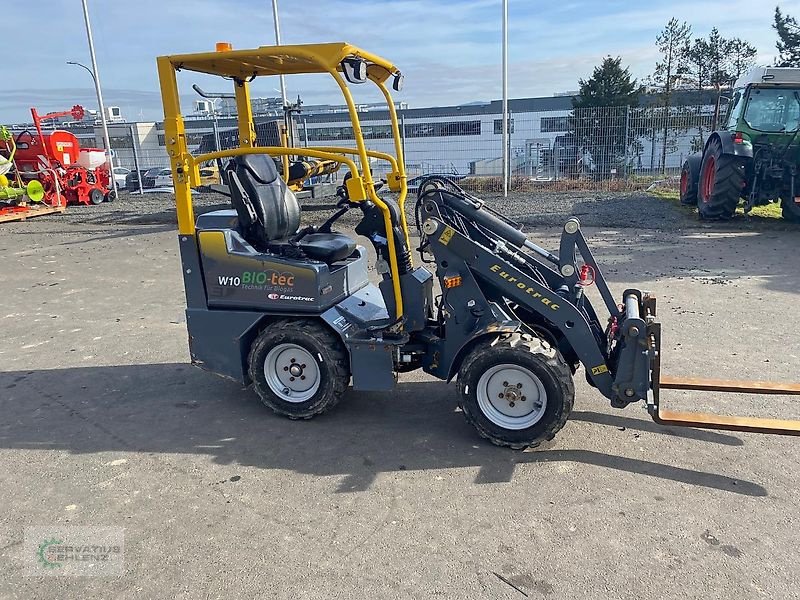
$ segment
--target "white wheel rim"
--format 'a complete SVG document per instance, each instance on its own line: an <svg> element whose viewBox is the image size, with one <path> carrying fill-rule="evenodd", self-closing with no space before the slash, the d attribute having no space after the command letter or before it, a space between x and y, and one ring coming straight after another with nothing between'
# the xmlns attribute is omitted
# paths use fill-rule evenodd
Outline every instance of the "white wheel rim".
<svg viewBox="0 0 800 600"><path fill-rule="evenodd" d="M320 382L320 372L317 361L311 353L304 348L295 344L288 343L278 345L271 349L266 356L264 364L264 373L266 381L272 392L276 394L282 400L293 403L299 403L307 401L312 398L319 388Z"/></svg>
<svg viewBox="0 0 800 600"><path fill-rule="evenodd" d="M510 430L519 430L528 428L540 421L544 414L547 404L547 395L541 380L529 370L521 366L509 364L499 364L489 369L479 379L476 390L477 402L484 416L497 426Z"/></svg>

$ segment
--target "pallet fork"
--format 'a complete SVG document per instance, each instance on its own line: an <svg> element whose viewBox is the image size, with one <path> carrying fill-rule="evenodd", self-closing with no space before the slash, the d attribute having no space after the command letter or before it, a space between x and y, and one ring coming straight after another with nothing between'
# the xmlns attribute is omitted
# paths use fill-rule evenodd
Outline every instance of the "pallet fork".
<svg viewBox="0 0 800 600"><path fill-rule="evenodd" d="M645 318L648 322L648 332L651 346L652 382L652 389L647 401L647 410L654 421L660 425L794 436L800 435L800 420L793 420L721 415L696 412L675 411L667 409L662 405L660 394L661 389L763 395L800 395L800 384L759 381L741 381L669 376L661 374L661 330L660 323L654 321L655 309L655 298L649 297L645 304Z"/></svg>

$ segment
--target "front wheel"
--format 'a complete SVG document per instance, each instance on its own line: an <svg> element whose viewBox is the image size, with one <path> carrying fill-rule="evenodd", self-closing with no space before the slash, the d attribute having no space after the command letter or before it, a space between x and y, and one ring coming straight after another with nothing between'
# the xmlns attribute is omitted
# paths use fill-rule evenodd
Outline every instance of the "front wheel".
<svg viewBox="0 0 800 600"><path fill-rule="evenodd" d="M266 327L253 343L249 357L249 374L256 392L263 403L277 413L293 419L308 419L326 411L338 403L347 388L350 376L348 354L339 337L318 321L303 319L275 321Z"/></svg>
<svg viewBox="0 0 800 600"><path fill-rule="evenodd" d="M574 385L570 370L557 350L538 338L525 334L514 333L478 343L465 358L459 371L460 405L467 421L475 427L480 435L497 445L520 449L539 446L543 441L551 440L567 421L574 402Z"/></svg>
<svg viewBox="0 0 800 600"><path fill-rule="evenodd" d="M787 196L782 198L782 215L784 219L791 222L800 223L800 203L795 198L791 198Z"/></svg>
<svg viewBox="0 0 800 600"><path fill-rule="evenodd" d="M103 193L100 189L94 188L89 191L89 199L92 204L97 205L101 204L104 201L105 197Z"/></svg>
<svg viewBox="0 0 800 600"><path fill-rule="evenodd" d="M679 197L681 205L696 206L698 199L698 187L702 156L699 154L694 154L687 157L682 166L680 180L680 193Z"/></svg>

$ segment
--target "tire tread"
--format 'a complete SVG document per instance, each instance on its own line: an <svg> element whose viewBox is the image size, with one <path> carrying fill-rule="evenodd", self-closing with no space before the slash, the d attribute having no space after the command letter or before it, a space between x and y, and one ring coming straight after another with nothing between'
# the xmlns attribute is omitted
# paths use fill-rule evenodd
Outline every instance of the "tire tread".
<svg viewBox="0 0 800 600"><path fill-rule="evenodd" d="M480 343L469 353L460 367L458 380L460 391L458 403L468 423L475 427L480 436L499 446L519 450L539 447L543 442L552 440L565 425L574 406L574 384L571 370L557 350L539 338L526 333L512 333L497 338L489 344ZM545 365L554 372L559 389L559 393L564 399L564 409L557 420L553 422L534 440L526 442L513 442L497 436L485 429L464 401L466 382L464 376L479 360L501 348L516 349L545 357Z"/></svg>
<svg viewBox="0 0 800 600"><path fill-rule="evenodd" d="M256 364L254 357L268 346L273 346L282 342L288 332L293 335L299 332L314 340L327 350L332 355L331 367L333 371L333 390L328 399L320 406L306 413L290 413L267 401L255 385L257 394L262 402L277 414L287 417L292 420L308 419L326 412L338 404L348 387L350 374L349 365L349 356L340 339L332 332L316 321L305 319L288 319L271 322L256 339L252 345L248 357L248 373L251 380L257 381L258 369L263 369L263 365Z"/></svg>

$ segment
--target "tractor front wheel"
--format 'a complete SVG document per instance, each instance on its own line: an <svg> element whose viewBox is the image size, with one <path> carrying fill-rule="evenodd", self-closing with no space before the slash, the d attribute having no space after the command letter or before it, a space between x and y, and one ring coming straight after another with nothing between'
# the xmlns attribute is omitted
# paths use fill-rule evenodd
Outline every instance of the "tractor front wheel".
<svg viewBox="0 0 800 600"><path fill-rule="evenodd" d="M705 152L700 171L698 197L697 204L700 217L706 220L726 220L732 218L738 204L746 182L745 164L741 159L733 155L723 153L721 141L714 137L708 144Z"/></svg>
<svg viewBox="0 0 800 600"><path fill-rule="evenodd" d="M306 319L293 319L273 322L266 327L253 343L249 356L249 374L260 400L275 412L291 419L308 419L326 411L338 403L348 386L350 375L348 354L339 337L320 322Z"/></svg>
<svg viewBox="0 0 800 600"><path fill-rule="evenodd" d="M680 201L681 205L694 206L698 203L698 187L702 156L699 154L693 154L688 157L682 165L680 181Z"/></svg>
<svg viewBox="0 0 800 600"><path fill-rule="evenodd" d="M782 215L785 220L792 222L800 223L800 205L795 198L791 198L789 193L787 193L782 196L781 204L782 202Z"/></svg>
<svg viewBox="0 0 800 600"><path fill-rule="evenodd" d="M553 437L566 423L574 402L574 385L570 369L556 349L540 339L526 334L515 333L480 342L465 357L458 374L458 382L461 394L459 404L467 421L475 427L480 435L497 445L520 449L537 446Z"/></svg>

